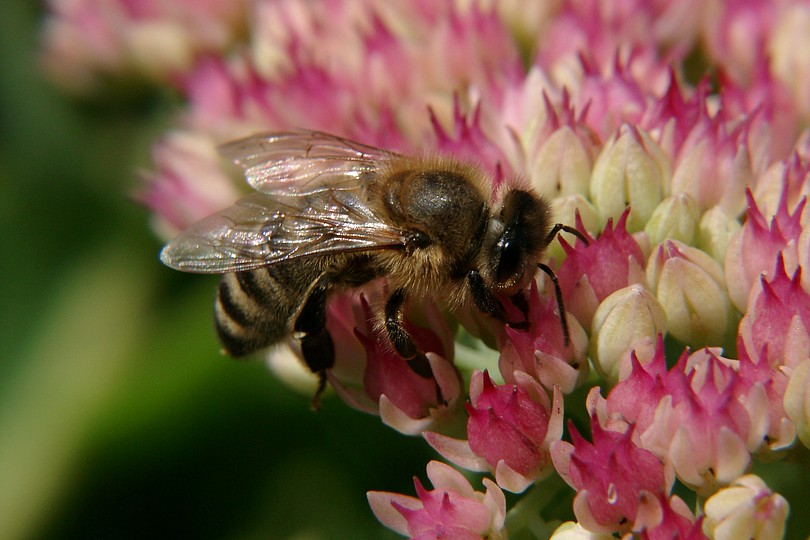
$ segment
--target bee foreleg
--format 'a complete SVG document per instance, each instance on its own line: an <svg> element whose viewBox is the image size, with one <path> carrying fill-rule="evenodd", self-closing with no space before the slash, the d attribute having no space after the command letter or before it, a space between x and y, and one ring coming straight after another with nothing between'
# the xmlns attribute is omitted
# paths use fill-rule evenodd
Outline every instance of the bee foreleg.
<svg viewBox="0 0 810 540"><path fill-rule="evenodd" d="M301 349L305 362L310 370L317 375L319 379L318 386L311 402L311 406L316 410L319 406L319 398L326 386L326 370L333 367L335 357L334 344L331 336L326 328L326 305L328 289L327 284L317 284L311 291L294 324L294 330L304 334L300 339Z"/></svg>
<svg viewBox="0 0 810 540"><path fill-rule="evenodd" d="M568 225L561 223L556 223L549 232L546 239L547 244L552 242L557 236L561 231L569 233L573 235L583 242L585 245L589 245L589 241L587 237L581 232L577 229Z"/></svg>
<svg viewBox="0 0 810 540"><path fill-rule="evenodd" d="M467 279L473 302L478 309L482 312L488 314L505 323L507 318L503 306L486 285L478 270L470 270L467 275Z"/></svg>
<svg viewBox="0 0 810 540"><path fill-rule="evenodd" d="M471 295L474 305L482 312L488 314L499 321L516 329L523 330L528 328L528 323L524 321L513 322L508 320L504 307L491 291L486 285L478 270L470 270L467 275L467 281L470 288Z"/></svg>
<svg viewBox="0 0 810 540"><path fill-rule="evenodd" d="M570 344L570 334L567 322L566 310L565 310L562 292L556 275L550 267L543 263L539 263L538 266L542 271L548 275L554 285L556 301L557 302L561 325L564 339L564 343L566 347Z"/></svg>

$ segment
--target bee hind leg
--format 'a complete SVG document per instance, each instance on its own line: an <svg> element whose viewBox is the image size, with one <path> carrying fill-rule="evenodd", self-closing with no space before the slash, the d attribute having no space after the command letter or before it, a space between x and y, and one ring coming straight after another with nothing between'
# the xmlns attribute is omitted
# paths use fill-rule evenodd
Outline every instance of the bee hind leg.
<svg viewBox="0 0 810 540"><path fill-rule="evenodd" d="M318 385L310 403L311 407L316 411L320 406L319 399L326 387L326 370L333 367L335 358L334 342L326 327L326 304L328 289L327 284L318 284L313 288L295 322L294 332L304 334L300 338L300 344L305 363L310 370L318 376Z"/></svg>

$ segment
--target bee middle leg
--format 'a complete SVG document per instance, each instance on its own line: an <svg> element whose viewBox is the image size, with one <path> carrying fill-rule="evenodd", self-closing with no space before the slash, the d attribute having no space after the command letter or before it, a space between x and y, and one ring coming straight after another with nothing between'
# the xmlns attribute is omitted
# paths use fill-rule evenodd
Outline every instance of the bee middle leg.
<svg viewBox="0 0 810 540"><path fill-rule="evenodd" d="M389 340L399 355L403 357L414 372L425 378L433 378L433 373L426 356L419 351L409 332L405 329L403 319L403 309L406 296L404 289L397 289L389 298L385 307L385 326Z"/></svg>
<svg viewBox="0 0 810 540"><path fill-rule="evenodd" d="M326 383L326 370L334 366L335 357L334 342L326 327L326 311L328 288L326 284L321 283L315 286L310 293L294 324L294 331L303 335L300 339L300 344L305 363L310 370L318 376L318 386L311 402L313 408L318 409L318 399L325 389Z"/></svg>

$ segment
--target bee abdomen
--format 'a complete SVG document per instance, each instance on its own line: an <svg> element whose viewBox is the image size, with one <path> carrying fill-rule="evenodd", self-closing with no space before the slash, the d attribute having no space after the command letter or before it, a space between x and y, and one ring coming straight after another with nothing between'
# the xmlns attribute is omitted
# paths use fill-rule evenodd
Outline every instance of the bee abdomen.
<svg viewBox="0 0 810 540"><path fill-rule="evenodd" d="M218 295L215 305L215 322L217 334L226 353L238 357L247 355L278 342L289 333L291 326L291 319L303 303L311 282L309 269L287 263L255 270L225 275L220 283ZM305 276L297 276L298 272Z"/></svg>

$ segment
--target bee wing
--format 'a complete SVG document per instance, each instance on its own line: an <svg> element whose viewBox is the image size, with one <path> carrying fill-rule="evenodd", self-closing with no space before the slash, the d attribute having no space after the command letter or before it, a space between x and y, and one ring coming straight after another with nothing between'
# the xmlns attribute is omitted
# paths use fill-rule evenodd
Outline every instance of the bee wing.
<svg viewBox="0 0 810 540"><path fill-rule="evenodd" d="M164 264L178 270L197 273L227 273L255 269L299 257L381 249L397 249L405 245L406 238L404 232L385 223L352 191L333 190L286 197L274 197L261 193L254 193L238 201L234 205L195 224L175 238L161 251L160 258Z"/></svg>
<svg viewBox="0 0 810 540"><path fill-rule="evenodd" d="M319 131L297 130L288 132L258 134L222 145L219 149L222 155L230 159L243 168L248 182L257 191L273 195L306 194L335 189L352 189L362 185L386 162L400 155Z"/></svg>

